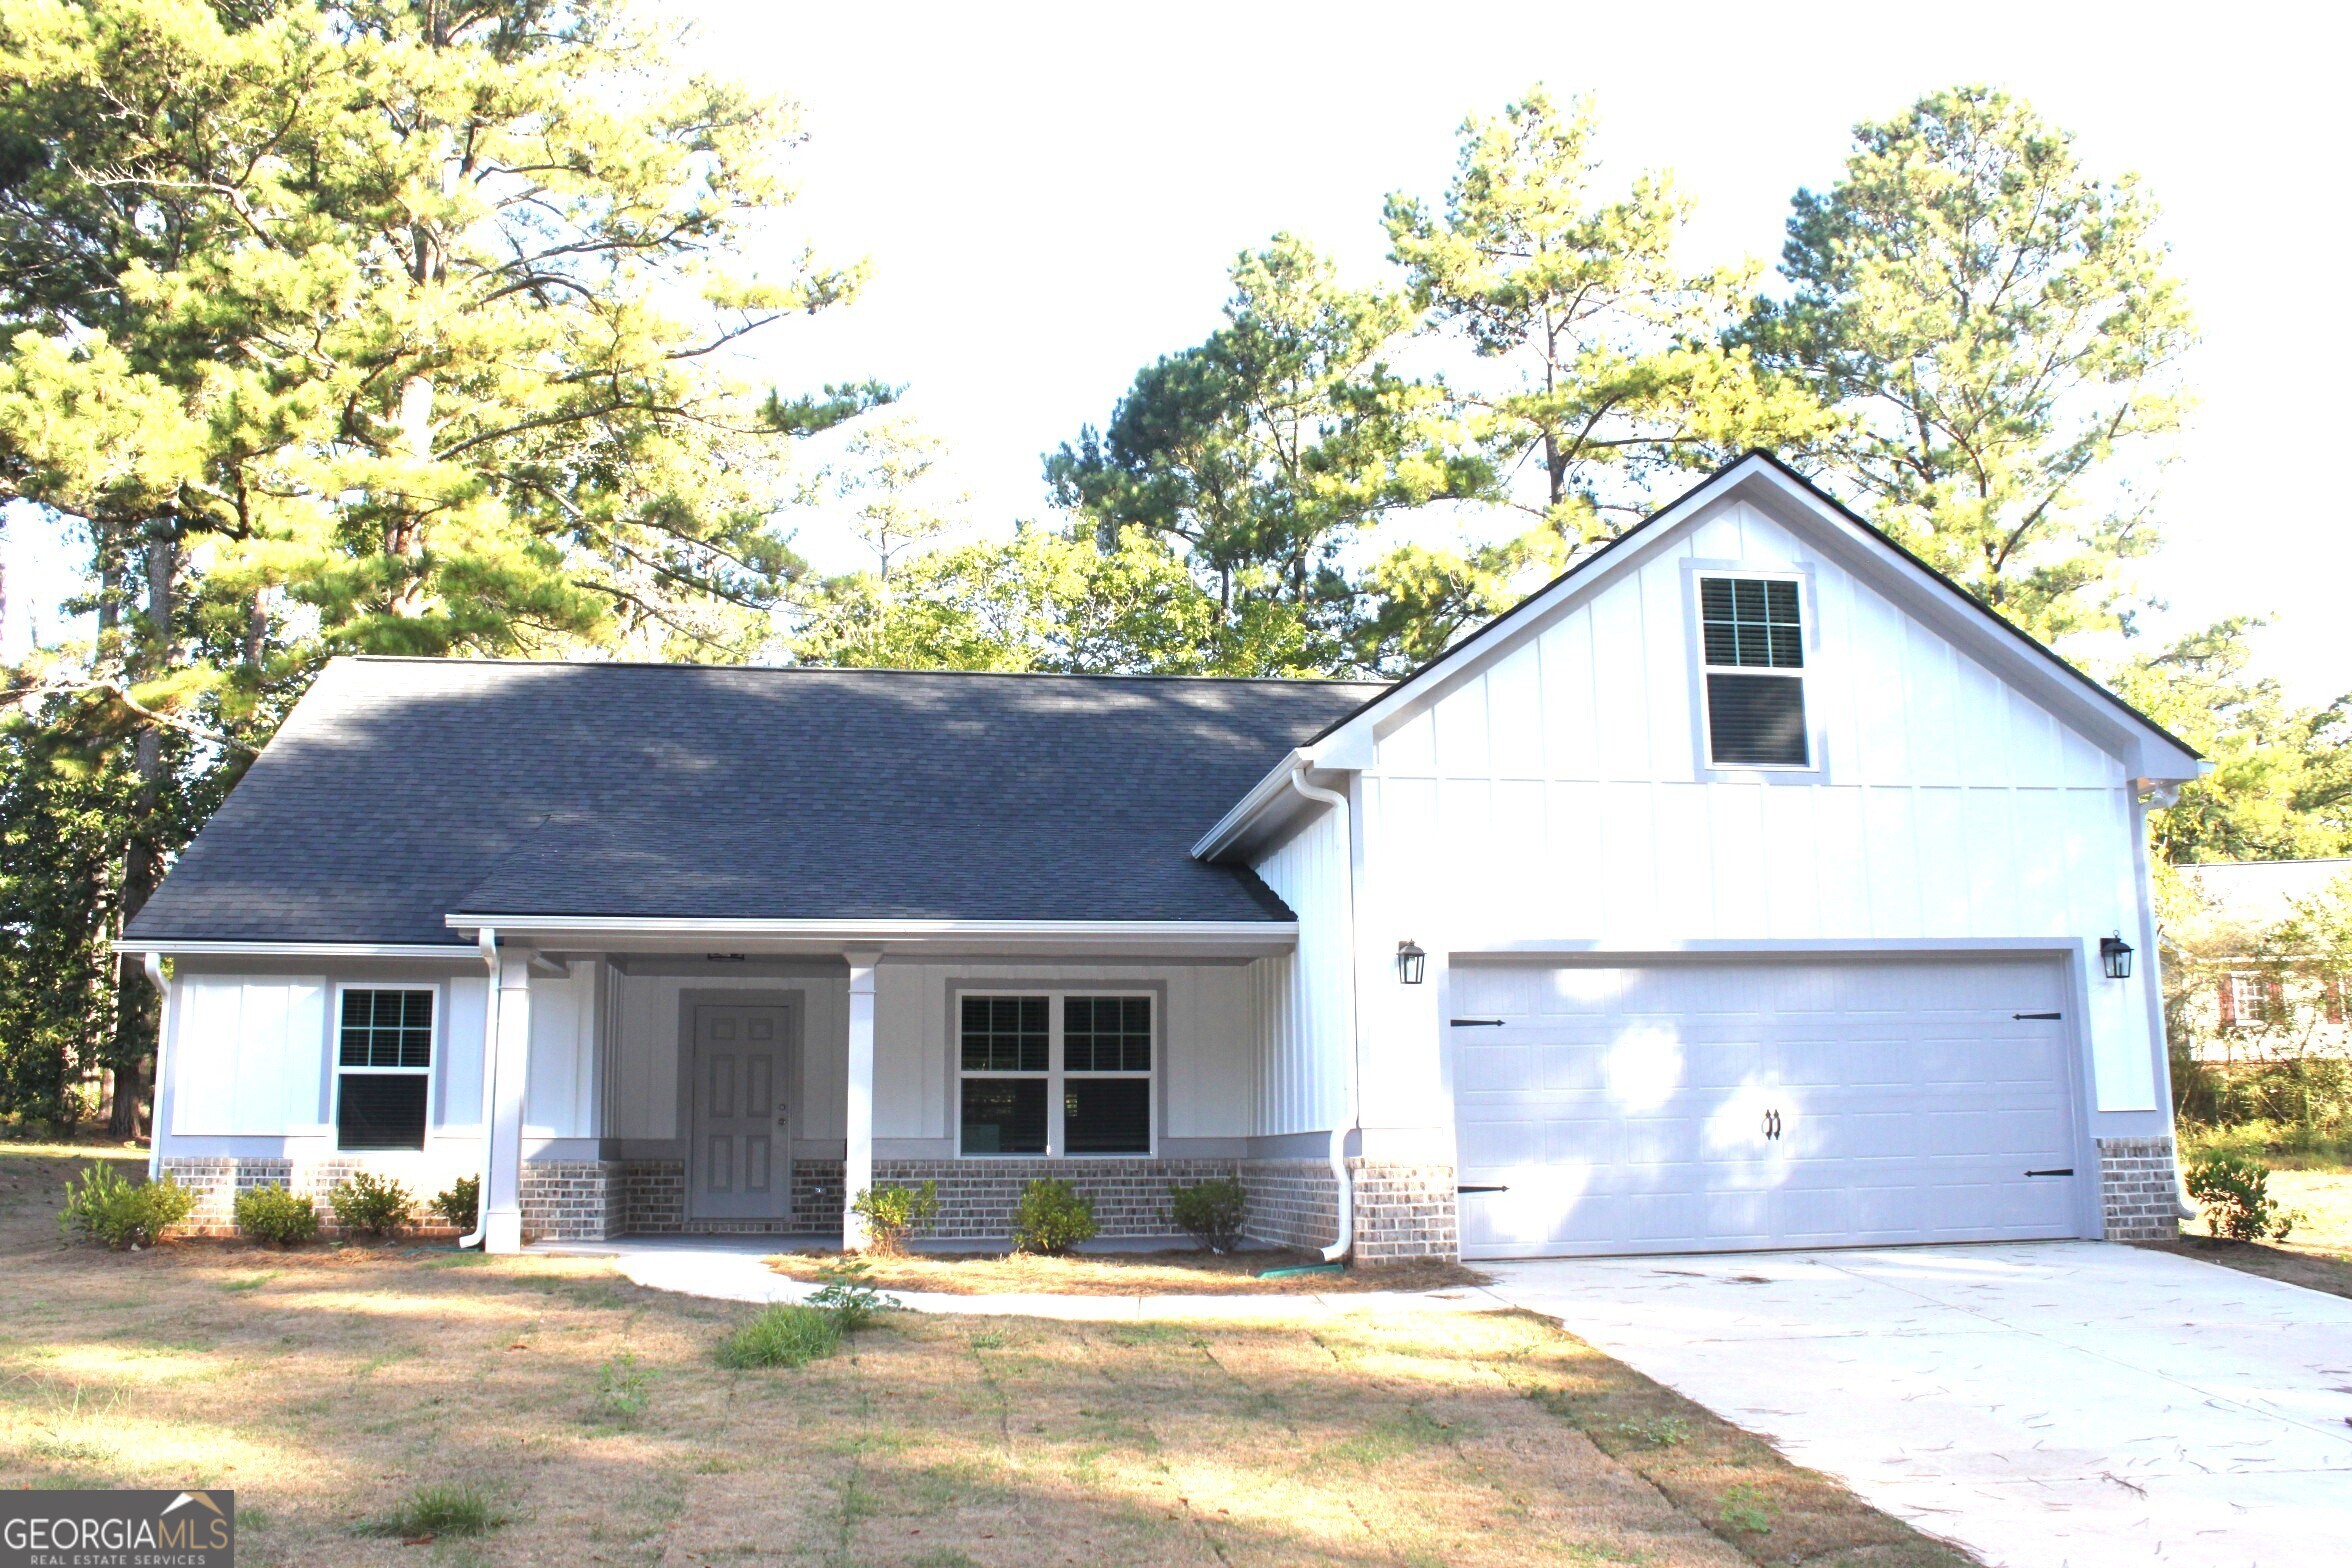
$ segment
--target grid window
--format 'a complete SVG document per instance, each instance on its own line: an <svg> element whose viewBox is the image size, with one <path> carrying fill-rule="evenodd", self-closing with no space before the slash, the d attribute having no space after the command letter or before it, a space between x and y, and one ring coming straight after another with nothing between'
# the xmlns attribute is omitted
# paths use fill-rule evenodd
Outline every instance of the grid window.
<svg viewBox="0 0 2352 1568"><path fill-rule="evenodd" d="M1018 1155L1135 1155L1151 1153L1153 1117L1154 1001L1150 996L1090 995L964 996L957 1003L960 1148L965 1156Z"/></svg>
<svg viewBox="0 0 2352 1568"><path fill-rule="evenodd" d="M423 1149L425 1141L434 1030L434 991L428 988L348 988L341 993L337 1059L336 1120L339 1148L352 1150Z"/></svg>
<svg viewBox="0 0 2352 1568"><path fill-rule="evenodd" d="M1151 1067L1151 998L1142 996L1114 997L1071 996L1065 1000L1065 1070L1071 1072L1148 1072Z"/></svg>
<svg viewBox="0 0 2352 1568"><path fill-rule="evenodd" d="M964 1071L1015 1072L1046 1072L1050 1049L1050 999L1043 996L967 996L962 1000L961 1057Z"/></svg>
<svg viewBox="0 0 2352 1568"><path fill-rule="evenodd" d="M1700 584L1706 663L1712 667L1750 667L1794 669L1803 667L1803 642L1798 585L1792 581L1737 578L1706 578Z"/></svg>
<svg viewBox="0 0 2352 1568"><path fill-rule="evenodd" d="M1810 749L1804 689L1804 634L1799 586L1795 581L1755 578L1705 577L1698 581L1709 762L1718 767L1809 767Z"/></svg>
<svg viewBox="0 0 2352 1568"><path fill-rule="evenodd" d="M420 1068L429 1067L432 1038L433 991L417 989L350 989L343 992L339 1062L343 1067Z"/></svg>

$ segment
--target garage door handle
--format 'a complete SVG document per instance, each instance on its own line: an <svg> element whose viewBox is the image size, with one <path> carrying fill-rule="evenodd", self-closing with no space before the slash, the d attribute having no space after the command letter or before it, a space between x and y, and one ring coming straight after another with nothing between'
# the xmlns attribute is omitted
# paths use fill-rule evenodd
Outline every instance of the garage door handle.
<svg viewBox="0 0 2352 1568"><path fill-rule="evenodd" d="M2075 1173L2074 1168L2055 1168L2057 1169L2029 1170L2023 1174L2028 1177L2072 1177Z"/></svg>
<svg viewBox="0 0 2352 1568"><path fill-rule="evenodd" d="M2013 1020L2060 1020L2063 1015L2059 1012L2024 1012L2012 1013Z"/></svg>
<svg viewBox="0 0 2352 1568"><path fill-rule="evenodd" d="M1450 1022L1451 1027L1501 1027L1505 1021L1499 1018L1452 1018Z"/></svg>
<svg viewBox="0 0 2352 1568"><path fill-rule="evenodd" d="M1462 1185L1457 1187L1457 1194L1466 1195L1504 1192L1509 1190L1508 1185Z"/></svg>

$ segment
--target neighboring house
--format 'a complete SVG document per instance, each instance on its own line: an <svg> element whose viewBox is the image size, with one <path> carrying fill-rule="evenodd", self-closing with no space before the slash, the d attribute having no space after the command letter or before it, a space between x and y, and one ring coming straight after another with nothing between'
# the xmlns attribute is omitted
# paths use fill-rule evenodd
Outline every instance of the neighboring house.
<svg viewBox="0 0 2352 1568"><path fill-rule="evenodd" d="M2256 1061L2299 1056L2352 1056L2352 1027L2346 1017L2346 974L2335 971L2326 954L2296 950L2280 941L2280 929L2315 899L2352 896L2352 859L2186 864L2173 869L2197 896L2197 907L2173 921L2165 932L2177 1015L2194 1058L2212 1062Z"/></svg>
<svg viewBox="0 0 2352 1568"><path fill-rule="evenodd" d="M122 946L170 963L156 1118L156 1164L203 1189L205 1221L222 1225L235 1186L379 1168L422 1190L485 1167L487 1245L641 1232L832 1230L847 1188L937 1179L945 1239L1000 1240L1023 1182L1058 1175L1092 1195L1109 1238L1170 1234L1167 1184L1236 1171L1250 1187L1249 1234L1379 1260L2171 1234L2177 1207L2142 812L2202 768L2197 755L1761 453L1737 462L1396 685L357 659L333 663L131 927Z"/></svg>

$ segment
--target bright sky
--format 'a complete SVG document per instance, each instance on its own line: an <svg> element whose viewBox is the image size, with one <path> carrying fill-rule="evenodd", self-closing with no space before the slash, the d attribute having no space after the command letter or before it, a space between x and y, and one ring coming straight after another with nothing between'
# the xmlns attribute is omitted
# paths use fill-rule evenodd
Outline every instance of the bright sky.
<svg viewBox="0 0 2352 1568"><path fill-rule="evenodd" d="M1441 192L1465 113L1494 111L1531 83L1599 96L1610 177L1666 166L1700 202L1687 259L1776 258L1790 194L1834 181L1855 120L1889 116L1932 87L1985 79L2024 96L2069 130L2093 171L2138 171L2155 197L2205 338L2188 371L2203 404L2166 489L2171 542L2145 575L2182 625L2242 611L2272 615L2262 661L2306 701L2352 690L2343 619L2352 543L2332 442L2352 425L2352 317L2322 303L2343 269L2338 72L2352 31L2337 8L2034 4L1741 6L1256 4L944 6L699 0L697 50L710 65L801 101L809 131L793 225L835 255L871 257L875 281L852 309L775 328L762 365L789 389L873 376L908 384L904 408L954 443L954 464L985 529L1044 511L1039 455L1107 414L1140 365L1213 329L1231 256L1282 228L1303 233L1365 282L1385 269L1379 209L1387 191ZM825 565L856 558L818 526L802 542ZM38 593L12 571L11 600ZM29 550L11 528L12 565Z"/></svg>

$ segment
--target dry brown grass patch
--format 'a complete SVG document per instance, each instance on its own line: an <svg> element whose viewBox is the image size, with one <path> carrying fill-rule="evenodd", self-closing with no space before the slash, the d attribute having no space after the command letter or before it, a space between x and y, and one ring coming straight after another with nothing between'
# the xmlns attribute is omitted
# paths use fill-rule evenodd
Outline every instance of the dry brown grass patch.
<svg viewBox="0 0 2352 1568"><path fill-rule="evenodd" d="M637 1290L600 1260L527 1257L456 1265L435 1249L261 1250L176 1244L137 1256L58 1248L44 1200L0 1207L0 1486L225 1484L239 1490L242 1560L259 1566L782 1563L800 1568L1003 1568L1042 1563L1248 1568L1640 1563L1659 1568L1735 1568L1743 1562L1949 1566L1962 1562L1539 1320L1517 1314L1397 1311L1298 1325L974 1321L899 1313L805 1368L734 1373L715 1366L711 1347L754 1309ZM372 1533L426 1487L478 1488L501 1523L487 1534L411 1547ZM74 1166L0 1153L0 1172L53 1191ZM1770 1533L1745 1535L1725 1522L1738 1497L1753 1498ZM625 1377L644 1397L618 1420L606 1395Z"/></svg>

